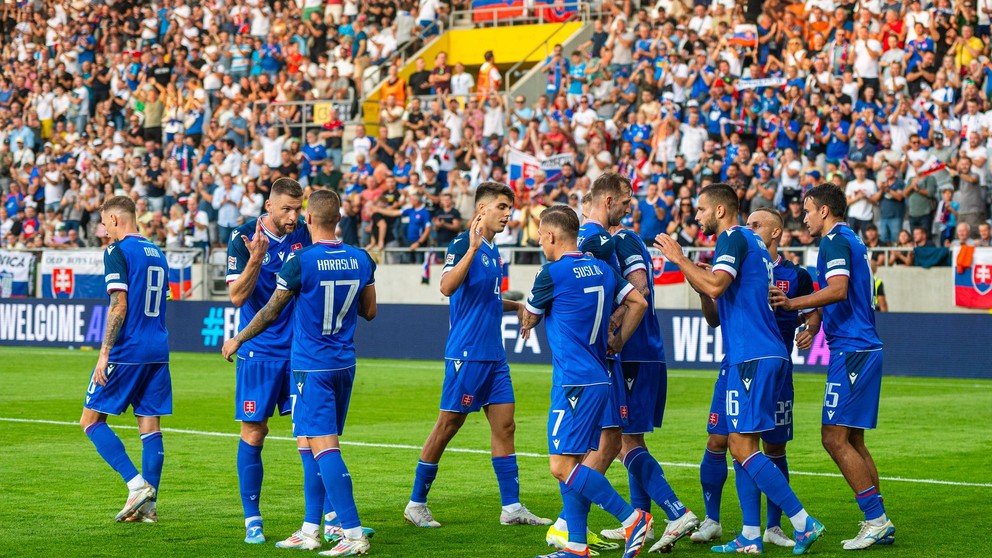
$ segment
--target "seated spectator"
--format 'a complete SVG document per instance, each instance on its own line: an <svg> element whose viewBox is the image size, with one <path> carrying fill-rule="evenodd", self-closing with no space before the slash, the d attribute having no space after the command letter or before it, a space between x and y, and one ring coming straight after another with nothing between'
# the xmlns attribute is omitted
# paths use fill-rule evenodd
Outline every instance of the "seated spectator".
<svg viewBox="0 0 992 558"><path fill-rule="evenodd" d="M913 248L927 246L926 234L922 229L916 228L912 236L904 229L900 231L897 240L896 247L903 248L902 250L890 251L888 265L913 266L914 256Z"/></svg>
<svg viewBox="0 0 992 558"><path fill-rule="evenodd" d="M955 230L956 234L955 238L952 240L945 241L944 245L951 248L966 246L975 246L975 242L971 237L971 227L968 223L962 222L957 225Z"/></svg>

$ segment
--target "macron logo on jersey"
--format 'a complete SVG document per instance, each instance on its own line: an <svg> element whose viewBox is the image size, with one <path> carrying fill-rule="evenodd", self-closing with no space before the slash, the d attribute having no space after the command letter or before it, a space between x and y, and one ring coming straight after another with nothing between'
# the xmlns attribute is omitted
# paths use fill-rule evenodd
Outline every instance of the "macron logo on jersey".
<svg viewBox="0 0 992 558"><path fill-rule="evenodd" d="M608 241L609 240L605 237L600 237L600 241L601 245L605 245Z"/></svg>

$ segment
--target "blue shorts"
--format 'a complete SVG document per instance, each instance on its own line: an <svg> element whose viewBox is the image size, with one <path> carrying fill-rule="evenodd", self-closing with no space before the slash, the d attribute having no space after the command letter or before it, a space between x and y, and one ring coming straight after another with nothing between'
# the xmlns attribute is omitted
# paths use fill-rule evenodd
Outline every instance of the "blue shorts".
<svg viewBox="0 0 992 558"><path fill-rule="evenodd" d="M560 387L554 386L551 390L551 403L547 427L548 435L548 452L553 455L582 455L598 449L602 429L601 425L603 413L610 399L611 386L606 383L588 386Z"/></svg>
<svg viewBox="0 0 992 558"><path fill-rule="evenodd" d="M662 425L667 395L667 367L665 363L659 362L623 362L622 367L629 413L628 423L623 429L624 434L643 434L652 432Z"/></svg>
<svg viewBox="0 0 992 558"><path fill-rule="evenodd" d="M106 385L101 386L92 381L88 385L84 408L110 415L120 415L130 406L133 410L135 416L166 416L172 414L172 394L171 377L168 363L132 364L123 364L109 363L106 371L107 379Z"/></svg>
<svg viewBox="0 0 992 558"><path fill-rule="evenodd" d="M489 405L496 404L511 404L515 402L508 364L505 360L499 361L466 361L447 359L445 363L445 374L439 410L465 414L476 412Z"/></svg>
<svg viewBox="0 0 992 558"><path fill-rule="evenodd" d="M726 425L728 432L741 434L767 432L774 429L778 398L788 366L788 360L779 358L761 358L729 366L726 376Z"/></svg>
<svg viewBox="0 0 992 558"><path fill-rule="evenodd" d="M869 351L831 352L823 407L822 424L829 425L837 425L865 429L876 429L882 376L883 355L881 349Z"/></svg>
<svg viewBox="0 0 992 558"><path fill-rule="evenodd" d="M610 379L609 399L602 416L601 428L622 428L627 426L629 415L622 365L620 359L608 359L607 362Z"/></svg>
<svg viewBox="0 0 992 558"><path fill-rule="evenodd" d="M262 422L274 414L277 407L280 415L286 415L291 412L290 361L275 361L247 360L239 357L236 361L235 420L251 422Z"/></svg>
<svg viewBox="0 0 992 558"><path fill-rule="evenodd" d="M721 363L721 367L719 371L717 379L715 383L707 425L707 434L726 436L729 434L726 423L726 398L727 368L725 363Z"/></svg>
<svg viewBox="0 0 992 558"><path fill-rule="evenodd" d="M791 358L787 363L787 367L781 383L775 411L775 425L773 429L762 433L761 440L773 444L785 444L793 439L793 403L794 397L793 374L793 364Z"/></svg>
<svg viewBox="0 0 992 558"><path fill-rule="evenodd" d="M316 437L335 435L339 436L343 434L356 369L354 366L346 369L330 371L293 371L294 392L293 405L294 436Z"/></svg>

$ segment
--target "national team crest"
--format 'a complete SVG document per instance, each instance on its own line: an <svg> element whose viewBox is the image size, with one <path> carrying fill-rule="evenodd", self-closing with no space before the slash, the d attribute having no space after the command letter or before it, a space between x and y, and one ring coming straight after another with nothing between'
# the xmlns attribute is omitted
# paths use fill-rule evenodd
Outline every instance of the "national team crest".
<svg viewBox="0 0 992 558"><path fill-rule="evenodd" d="M621 418L625 420L628 419L628 406L624 405L620 407L620 414Z"/></svg>
<svg viewBox="0 0 992 558"><path fill-rule="evenodd" d="M985 295L992 291L992 265L983 264L981 265L974 265L972 268L972 278L975 291L980 295Z"/></svg>
<svg viewBox="0 0 992 558"><path fill-rule="evenodd" d="M244 413L247 417L251 417L255 414L256 410L256 402L253 400L249 401L243 401L243 407Z"/></svg>
<svg viewBox="0 0 992 558"><path fill-rule="evenodd" d="M472 405L474 398L472 395L464 394L466 395L463 395L461 403L463 407L467 408L472 406Z"/></svg>
<svg viewBox="0 0 992 558"><path fill-rule="evenodd" d="M709 416L709 421L708 421L710 425L715 426L718 424L719 418L719 414L717 413L710 413Z"/></svg>
<svg viewBox="0 0 992 558"><path fill-rule="evenodd" d="M483 254L482 257L482 261L484 266L487 267L489 266L489 259L487 255Z"/></svg>
<svg viewBox="0 0 992 558"><path fill-rule="evenodd" d="M52 277L51 281L53 296L64 295L70 298L73 296L75 285L74 273L72 268L55 268L52 272Z"/></svg>
<svg viewBox="0 0 992 558"><path fill-rule="evenodd" d="M302 244L300 243L296 243L291 246L291 251L295 251L302 248Z"/></svg>
<svg viewBox="0 0 992 558"><path fill-rule="evenodd" d="M264 257L262 264L265 265L269 263L271 259L270 255L267 251Z"/></svg>
<svg viewBox="0 0 992 558"><path fill-rule="evenodd" d="M788 293L790 286L790 281L786 280L775 280L775 286L783 292Z"/></svg>

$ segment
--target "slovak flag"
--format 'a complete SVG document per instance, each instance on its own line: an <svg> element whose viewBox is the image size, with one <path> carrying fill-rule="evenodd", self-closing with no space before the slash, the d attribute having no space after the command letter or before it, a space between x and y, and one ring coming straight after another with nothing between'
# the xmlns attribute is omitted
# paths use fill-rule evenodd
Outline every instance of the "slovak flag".
<svg viewBox="0 0 992 558"><path fill-rule="evenodd" d="M957 250L954 257L954 278L955 304L962 307L988 309L992 309L992 247L964 247Z"/></svg>
<svg viewBox="0 0 992 558"><path fill-rule="evenodd" d="M739 24L735 26L733 35L729 41L730 44L742 47L753 47L757 45L757 26L754 24Z"/></svg>
<svg viewBox="0 0 992 558"><path fill-rule="evenodd" d="M535 5L536 10L540 14L544 21L554 23L567 21L576 16L578 3L573 1L566 2L566 0L536 0Z"/></svg>
<svg viewBox="0 0 992 558"><path fill-rule="evenodd" d="M946 169L946 165L941 161L935 157L931 157L924 165L919 175L923 177L933 174Z"/></svg>
<svg viewBox="0 0 992 558"><path fill-rule="evenodd" d="M655 285L668 285L681 283L685 281L684 275L678 267L669 261L662 255L660 251L654 248L649 248L652 260L653 280Z"/></svg>
<svg viewBox="0 0 992 558"><path fill-rule="evenodd" d="M508 160L509 180L512 182L522 177L529 186L533 187L533 176L540 168L540 163L536 157L527 153L514 149L509 149Z"/></svg>

